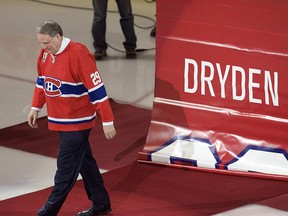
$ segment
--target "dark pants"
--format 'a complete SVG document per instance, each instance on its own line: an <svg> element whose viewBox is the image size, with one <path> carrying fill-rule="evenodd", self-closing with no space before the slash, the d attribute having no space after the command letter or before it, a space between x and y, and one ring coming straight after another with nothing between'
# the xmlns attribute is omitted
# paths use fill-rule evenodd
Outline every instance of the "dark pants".
<svg viewBox="0 0 288 216"><path fill-rule="evenodd" d="M106 36L106 24L107 8L108 0L93 0L94 16L92 26L92 34L94 41L93 45L95 49L107 49ZM125 40L123 44L125 48L136 48L137 39L134 28L134 17L132 13L132 8L130 0L116 0L121 19L120 18L120 23L123 34L124 34Z"/></svg>
<svg viewBox="0 0 288 216"><path fill-rule="evenodd" d="M110 208L110 199L104 185L102 177L100 173L96 162L92 154L89 139L90 130L85 130L83 131L63 132L59 132L60 136L60 144L57 159L57 170L55 176L53 189L46 203L38 212L38 216L56 216L60 210L68 194L74 185L80 172L82 177L87 195L92 202L95 209L101 211Z"/></svg>

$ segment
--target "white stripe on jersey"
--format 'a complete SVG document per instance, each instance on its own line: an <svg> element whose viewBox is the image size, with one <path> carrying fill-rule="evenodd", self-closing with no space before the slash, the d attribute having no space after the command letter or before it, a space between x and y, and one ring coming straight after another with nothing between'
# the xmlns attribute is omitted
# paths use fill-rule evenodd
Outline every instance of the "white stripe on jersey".
<svg viewBox="0 0 288 216"><path fill-rule="evenodd" d="M71 118L67 119L59 118L49 117L48 115L48 120L59 122L74 122L81 121L90 120L96 117L96 113L95 113L91 116L79 118Z"/></svg>

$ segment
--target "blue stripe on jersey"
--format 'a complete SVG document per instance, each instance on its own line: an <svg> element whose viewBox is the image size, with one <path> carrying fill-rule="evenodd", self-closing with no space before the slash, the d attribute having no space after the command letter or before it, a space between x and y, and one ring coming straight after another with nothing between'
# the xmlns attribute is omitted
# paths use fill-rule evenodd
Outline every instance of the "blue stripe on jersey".
<svg viewBox="0 0 288 216"><path fill-rule="evenodd" d="M38 77L36 83L38 85L42 87L44 86L44 77Z"/></svg>
<svg viewBox="0 0 288 216"><path fill-rule="evenodd" d="M60 88L57 88L56 84L51 87L53 91L60 90L59 96L65 97L66 95L71 97L76 96L80 96L88 92L87 88L81 83L75 83L61 82L61 84ZM48 86L44 86L45 77L43 76L39 77L37 79L36 85L39 87L46 89L47 87ZM50 92L45 92L48 93Z"/></svg>
<svg viewBox="0 0 288 216"><path fill-rule="evenodd" d="M95 114L92 116L84 118L72 119L63 119L53 118L48 116L48 122L54 123L57 124L66 124L64 125L73 124L78 124L85 123L93 121L96 117L96 114Z"/></svg>
<svg viewBox="0 0 288 216"><path fill-rule="evenodd" d="M94 89L94 90L89 92L89 96L91 103L95 104L97 101L101 101L105 98L107 97L106 89L105 88L103 84L102 86L101 86L98 88Z"/></svg>
<svg viewBox="0 0 288 216"><path fill-rule="evenodd" d="M63 84L63 82L60 88L61 93L65 95L66 94L81 95L88 92L87 88L82 84L78 85L75 85Z"/></svg>

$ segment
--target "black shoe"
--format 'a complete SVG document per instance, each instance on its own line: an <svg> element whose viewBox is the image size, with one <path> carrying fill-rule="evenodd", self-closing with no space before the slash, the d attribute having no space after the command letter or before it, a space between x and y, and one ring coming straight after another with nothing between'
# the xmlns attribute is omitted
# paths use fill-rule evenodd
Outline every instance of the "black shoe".
<svg viewBox="0 0 288 216"><path fill-rule="evenodd" d="M112 211L112 209L110 208L107 209L102 211L98 211L93 209L93 207L90 207L89 209L78 213L77 216L94 216L101 215L105 215Z"/></svg>
<svg viewBox="0 0 288 216"><path fill-rule="evenodd" d="M131 59L135 59L137 57L135 48L125 48L126 50L126 58Z"/></svg>
<svg viewBox="0 0 288 216"><path fill-rule="evenodd" d="M151 37L155 37L156 35L156 26L151 30L150 35Z"/></svg>
<svg viewBox="0 0 288 216"><path fill-rule="evenodd" d="M94 56L94 57L96 60L100 60L106 57L107 55L107 53L105 49L95 49Z"/></svg>

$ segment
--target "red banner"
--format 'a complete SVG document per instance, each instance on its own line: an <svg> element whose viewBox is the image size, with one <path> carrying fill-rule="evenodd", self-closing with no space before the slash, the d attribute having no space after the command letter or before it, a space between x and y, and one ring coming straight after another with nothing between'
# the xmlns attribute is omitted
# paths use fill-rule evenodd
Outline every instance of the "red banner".
<svg viewBox="0 0 288 216"><path fill-rule="evenodd" d="M151 124L145 146L139 157L139 161L145 162L166 164L179 167L197 167L209 171L222 171L228 173L240 173L278 178L288 178L287 134L288 130L288 83L288 24L287 20L288 2L278 0L239 0L235 1L227 0L157 0L156 69L155 92Z"/></svg>

